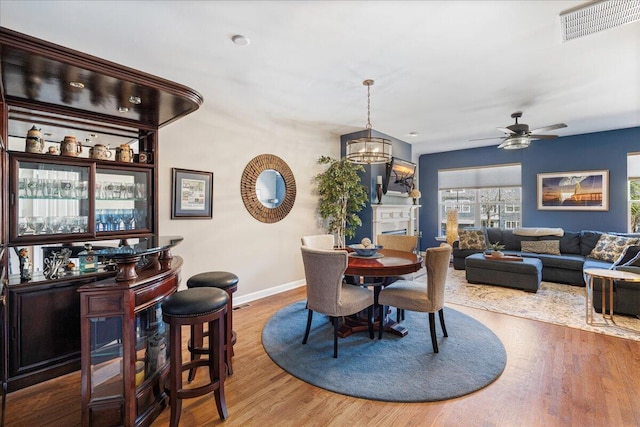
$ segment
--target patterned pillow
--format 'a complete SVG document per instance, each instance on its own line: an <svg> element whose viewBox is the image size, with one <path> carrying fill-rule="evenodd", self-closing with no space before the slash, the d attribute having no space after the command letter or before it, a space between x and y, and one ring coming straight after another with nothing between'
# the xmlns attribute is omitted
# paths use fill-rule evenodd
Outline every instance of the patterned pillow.
<svg viewBox="0 0 640 427"><path fill-rule="evenodd" d="M462 229L458 231L459 239L459 249L470 249L483 250L487 248L487 244L486 231L483 229Z"/></svg>
<svg viewBox="0 0 640 427"><path fill-rule="evenodd" d="M542 240L538 241L521 241L521 251L524 252L544 254L549 254L560 255L559 244L559 240Z"/></svg>
<svg viewBox="0 0 640 427"><path fill-rule="evenodd" d="M600 237L596 245L589 255L592 258L613 263L622 255L626 248L628 246L637 244L639 239L613 235L603 233Z"/></svg>

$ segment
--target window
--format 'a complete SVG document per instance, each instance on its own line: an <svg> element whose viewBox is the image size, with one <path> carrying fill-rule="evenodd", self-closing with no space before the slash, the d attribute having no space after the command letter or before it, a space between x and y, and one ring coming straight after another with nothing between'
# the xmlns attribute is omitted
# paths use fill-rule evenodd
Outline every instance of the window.
<svg viewBox="0 0 640 427"><path fill-rule="evenodd" d="M513 228L519 227L521 222L521 166L517 165L500 165L489 167L471 169L439 171L439 194L440 236L446 236L446 210L453 208L458 209L458 220L459 228L476 227L490 227Z"/></svg>
<svg viewBox="0 0 640 427"><path fill-rule="evenodd" d="M629 222L628 231L631 232L640 232L640 155L636 154L630 154L628 157L628 166L627 170L628 176L628 224Z"/></svg>

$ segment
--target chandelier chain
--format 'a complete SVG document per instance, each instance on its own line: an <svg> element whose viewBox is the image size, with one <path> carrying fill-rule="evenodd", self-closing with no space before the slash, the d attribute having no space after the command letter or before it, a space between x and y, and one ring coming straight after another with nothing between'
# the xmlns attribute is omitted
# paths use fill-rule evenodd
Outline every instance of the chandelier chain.
<svg viewBox="0 0 640 427"><path fill-rule="evenodd" d="M367 87L368 94L367 97L367 108L368 112L367 117L367 122L366 129L371 129L372 127L370 119L370 84L368 84Z"/></svg>

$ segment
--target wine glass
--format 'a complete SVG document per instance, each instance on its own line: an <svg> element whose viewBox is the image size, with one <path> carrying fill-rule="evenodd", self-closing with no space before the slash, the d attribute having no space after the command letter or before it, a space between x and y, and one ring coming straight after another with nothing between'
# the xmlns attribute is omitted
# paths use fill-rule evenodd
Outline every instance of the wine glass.
<svg viewBox="0 0 640 427"><path fill-rule="evenodd" d="M32 229L34 234L41 234L44 229L45 225L44 218L39 216L29 216L31 217L27 217L27 227L31 229L31 231Z"/></svg>

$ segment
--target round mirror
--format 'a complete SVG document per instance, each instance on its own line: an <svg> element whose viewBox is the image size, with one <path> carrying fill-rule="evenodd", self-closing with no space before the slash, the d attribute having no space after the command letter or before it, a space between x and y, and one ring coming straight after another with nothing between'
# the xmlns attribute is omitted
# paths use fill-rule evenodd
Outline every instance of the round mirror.
<svg viewBox="0 0 640 427"><path fill-rule="evenodd" d="M296 186L293 174L287 164L277 156L266 154L253 158L246 166L241 179L241 195L246 208L252 216L262 222L269 223L277 222L284 218L291 210L295 201L296 193Z"/></svg>
<svg viewBox="0 0 640 427"><path fill-rule="evenodd" d="M283 176L277 171L272 169L266 169L258 177L256 184L256 195L258 199L262 204L264 206L268 208L276 208L283 202L286 188Z"/></svg>

